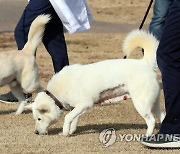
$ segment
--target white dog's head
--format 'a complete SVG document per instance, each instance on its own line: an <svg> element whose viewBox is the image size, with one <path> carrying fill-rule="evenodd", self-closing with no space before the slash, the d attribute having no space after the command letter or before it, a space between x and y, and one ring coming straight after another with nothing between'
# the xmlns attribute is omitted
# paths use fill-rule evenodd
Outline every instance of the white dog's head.
<svg viewBox="0 0 180 154"><path fill-rule="evenodd" d="M44 92L40 92L35 99L34 103L32 104L32 108L33 116L35 120L35 133L39 135L41 135L46 134L49 127L51 125L57 122L62 113L62 109L61 111L55 104L54 100Z"/></svg>

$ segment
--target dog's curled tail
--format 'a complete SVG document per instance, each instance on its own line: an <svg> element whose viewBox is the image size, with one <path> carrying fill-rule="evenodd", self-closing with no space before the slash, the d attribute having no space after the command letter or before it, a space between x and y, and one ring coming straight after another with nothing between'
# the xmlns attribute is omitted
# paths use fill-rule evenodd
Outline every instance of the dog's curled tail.
<svg viewBox="0 0 180 154"><path fill-rule="evenodd" d="M38 46L42 40L43 34L44 34L45 26L50 20L51 18L49 14L46 15L42 14L35 18L35 19L32 23L30 27L30 29L28 35L28 40L23 49L23 51L28 52L33 55L35 55L35 52Z"/></svg>
<svg viewBox="0 0 180 154"><path fill-rule="evenodd" d="M123 51L125 58L128 58L135 49L139 47L144 49L144 55L143 59L147 60L151 63L154 63L156 60L156 51L159 43L157 39L151 34L150 33L143 30L132 30L134 31L130 32L124 40L123 45Z"/></svg>

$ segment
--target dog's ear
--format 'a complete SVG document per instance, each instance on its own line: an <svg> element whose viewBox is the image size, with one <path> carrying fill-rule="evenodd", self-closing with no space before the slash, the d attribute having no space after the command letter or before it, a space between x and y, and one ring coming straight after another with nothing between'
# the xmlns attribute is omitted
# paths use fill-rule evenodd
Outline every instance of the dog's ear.
<svg viewBox="0 0 180 154"><path fill-rule="evenodd" d="M42 114L44 114L50 112L48 106L42 105L44 106L40 106L36 109Z"/></svg>
<svg viewBox="0 0 180 154"><path fill-rule="evenodd" d="M32 111L33 103L30 104L25 106L24 108Z"/></svg>
<svg viewBox="0 0 180 154"><path fill-rule="evenodd" d="M50 111L46 109L39 109L39 112L42 114L48 113Z"/></svg>

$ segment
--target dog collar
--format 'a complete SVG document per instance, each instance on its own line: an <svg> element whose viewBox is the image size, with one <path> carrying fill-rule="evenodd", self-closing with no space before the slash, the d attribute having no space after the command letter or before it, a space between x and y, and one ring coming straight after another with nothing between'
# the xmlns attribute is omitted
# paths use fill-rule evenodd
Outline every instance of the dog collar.
<svg viewBox="0 0 180 154"><path fill-rule="evenodd" d="M63 103L59 101L52 93L47 90L43 91L54 100L56 105L62 110L64 108L62 104Z"/></svg>

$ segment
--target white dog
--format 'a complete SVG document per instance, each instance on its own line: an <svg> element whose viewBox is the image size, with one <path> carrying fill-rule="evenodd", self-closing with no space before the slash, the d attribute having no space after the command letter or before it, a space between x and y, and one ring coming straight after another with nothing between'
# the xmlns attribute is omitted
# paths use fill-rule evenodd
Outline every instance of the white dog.
<svg viewBox="0 0 180 154"><path fill-rule="evenodd" d="M145 120L148 127L146 135L151 135L155 125L155 119L153 116L153 112L161 122L164 118L164 115L161 111L159 101L160 88L157 80L156 69L156 51L158 44L158 42L154 36L143 31L135 30L128 35L124 42L123 50L127 58L133 50L138 47L142 47L145 51L143 58L139 60L131 59L120 59L106 60L104 61L86 65L79 65L79 64L67 66L61 71L53 76L47 86L47 92L40 92L35 99L35 102L27 107L32 108L34 118L36 122L35 131L36 134L45 134L49 126L57 121L63 110L72 108L72 111L66 115L63 127L63 135L67 136L75 132L79 116L83 113L95 103L99 103L104 102L110 99L113 101L113 98L121 97L126 98L130 95L131 98L135 107L139 113Z"/></svg>
<svg viewBox="0 0 180 154"><path fill-rule="evenodd" d="M47 15L40 15L32 22L28 36L28 40L24 47L21 51L15 50L11 51L7 51L0 53L0 63L1 67L0 78L0 85L1 87L7 84L9 85L11 90L14 95L18 100L20 104L19 108L16 112L16 114L20 114L23 112L25 104L26 104L25 98L23 94L23 91L30 93L37 91L41 89L38 72L38 69L35 58L35 52L38 46L42 39L43 34L44 32L45 24L49 22L51 16Z"/></svg>

